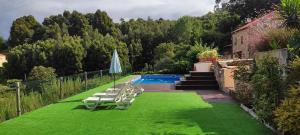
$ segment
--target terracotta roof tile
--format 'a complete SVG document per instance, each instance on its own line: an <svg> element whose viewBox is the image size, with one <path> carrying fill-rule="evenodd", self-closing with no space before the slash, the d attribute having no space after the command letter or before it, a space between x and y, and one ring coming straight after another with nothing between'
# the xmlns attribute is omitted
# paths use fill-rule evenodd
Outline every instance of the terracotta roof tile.
<svg viewBox="0 0 300 135"><path fill-rule="evenodd" d="M273 12L270 12L258 18L257 18L243 26L240 27L231 33L236 33L237 32L245 29L251 26L255 25L263 19L261 18L270 18L274 16L275 12L276 11L271 11Z"/></svg>

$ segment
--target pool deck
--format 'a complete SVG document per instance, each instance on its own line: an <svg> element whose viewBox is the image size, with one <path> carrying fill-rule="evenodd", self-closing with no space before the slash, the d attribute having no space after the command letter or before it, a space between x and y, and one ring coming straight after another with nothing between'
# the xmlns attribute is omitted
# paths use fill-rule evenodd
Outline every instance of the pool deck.
<svg viewBox="0 0 300 135"><path fill-rule="evenodd" d="M195 92L205 100L205 101L210 102L235 102L235 101L231 96L227 94L222 91L218 90L175 90L175 88L174 84L141 84L140 86L145 89L145 92Z"/></svg>

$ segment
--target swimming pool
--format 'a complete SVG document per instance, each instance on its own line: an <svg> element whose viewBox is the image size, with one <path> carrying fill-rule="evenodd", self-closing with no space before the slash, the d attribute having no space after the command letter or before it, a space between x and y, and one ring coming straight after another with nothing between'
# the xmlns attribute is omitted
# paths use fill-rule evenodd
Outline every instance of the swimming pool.
<svg viewBox="0 0 300 135"><path fill-rule="evenodd" d="M133 84L172 84L176 82L174 81L179 81L181 77L181 75L142 75L141 77L136 80L133 81Z"/></svg>

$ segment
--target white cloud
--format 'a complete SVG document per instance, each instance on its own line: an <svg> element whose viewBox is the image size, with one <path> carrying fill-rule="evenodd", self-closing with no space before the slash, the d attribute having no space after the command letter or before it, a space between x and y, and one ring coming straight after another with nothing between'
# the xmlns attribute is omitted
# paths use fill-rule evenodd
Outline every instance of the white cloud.
<svg viewBox="0 0 300 135"><path fill-rule="evenodd" d="M90 12L94 12L98 9L106 11L113 19L114 21L118 21L121 18L139 18L137 17L146 18L149 16L156 19L159 18L172 19L176 19L180 17L185 15L196 16L200 16L208 12L213 10L215 0L0 0L0 34L6 38L8 37L9 30L12 23L15 19L21 16L28 15L33 15L41 22L44 17L61 13L65 10L77 10L84 13Z"/></svg>

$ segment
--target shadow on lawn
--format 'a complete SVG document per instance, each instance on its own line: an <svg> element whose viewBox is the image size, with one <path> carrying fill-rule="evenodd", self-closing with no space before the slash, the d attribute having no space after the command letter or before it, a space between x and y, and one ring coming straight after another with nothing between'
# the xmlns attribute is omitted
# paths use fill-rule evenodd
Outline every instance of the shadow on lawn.
<svg viewBox="0 0 300 135"><path fill-rule="evenodd" d="M116 107L116 105L100 105L102 106L97 106L97 108L93 110L91 110L89 111L94 111L109 110L114 110ZM84 105L79 105L74 108L72 109L75 110L79 109L83 110L87 110L88 112L89 108L88 110Z"/></svg>
<svg viewBox="0 0 300 135"><path fill-rule="evenodd" d="M204 134L205 135L261 135L273 135L273 133L262 125L256 125L257 123L253 123L251 122L256 122L248 119L248 118L244 119L245 115L241 115L242 112L236 112L241 108L227 108L222 105L216 104L212 104L212 106L211 107L203 108L195 108L187 110L184 110L173 112L169 115L174 115L172 116L176 117L174 118L185 122L173 123L175 125L180 124L184 124L185 127L195 126L195 125L191 123L196 123L199 128L201 129Z"/></svg>
<svg viewBox="0 0 300 135"><path fill-rule="evenodd" d="M215 120L217 119L209 114L211 114L214 113L211 111L215 108L211 107L212 108L208 107L209 108L195 108L188 110L184 110L178 111L173 114L176 118L177 119L187 121L187 122L180 124L185 124L186 127L196 126L191 123L196 123L197 125L202 131L205 135L219 135L223 132L218 128L219 123ZM174 123L175 125L178 123Z"/></svg>
<svg viewBox="0 0 300 135"><path fill-rule="evenodd" d="M55 103L65 103L78 102L82 102L82 99L76 99L78 100L73 100L59 101Z"/></svg>
<svg viewBox="0 0 300 135"><path fill-rule="evenodd" d="M172 127L176 130L174 131L153 131L153 130L148 133L151 135L225 135L222 131L217 128L218 123L214 123L216 122L214 117L209 117L208 113L211 113L212 108L193 108L195 109L185 110L181 110L174 112L169 113L169 117L170 115L176 121L161 120L161 119L154 122L151 126L158 128L161 125L163 125L167 127ZM199 130L203 132L196 133L192 129L193 133L189 133L189 128L193 129L197 128L201 128ZM175 127L186 129L186 131L177 130L177 128ZM236 134L229 134L231 135L235 135ZM236 135L241 135L242 134L238 134Z"/></svg>

